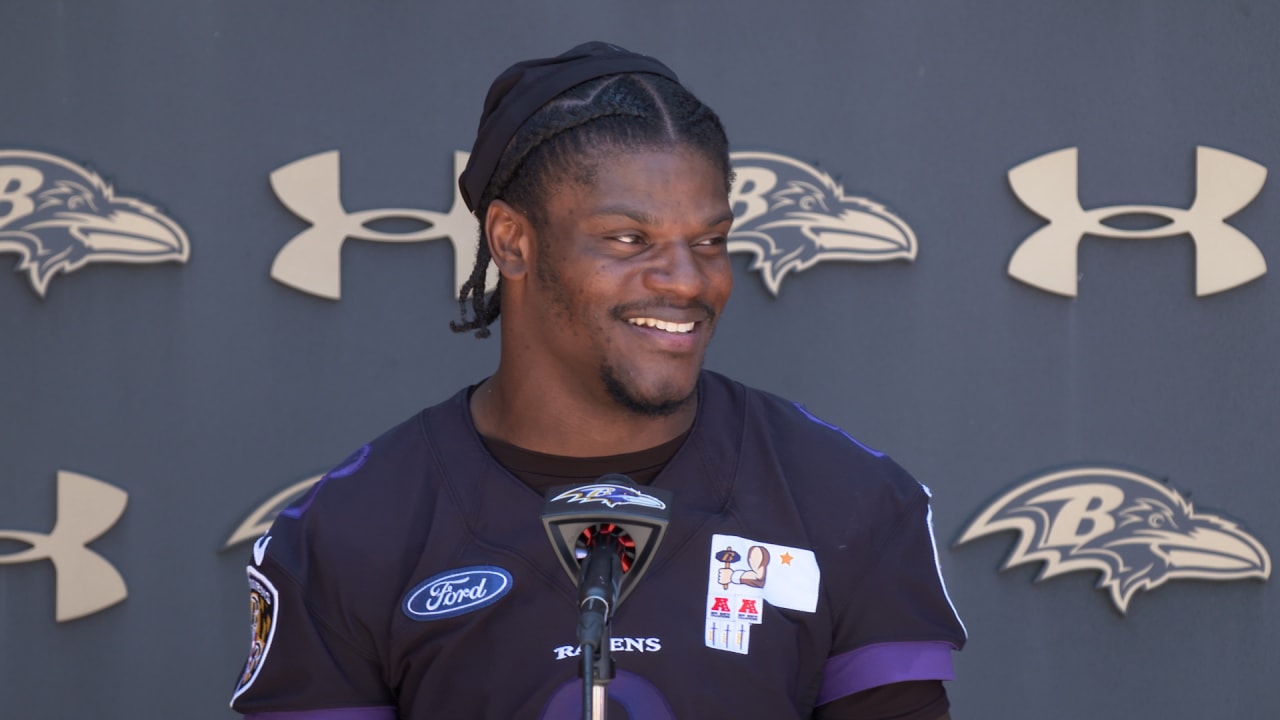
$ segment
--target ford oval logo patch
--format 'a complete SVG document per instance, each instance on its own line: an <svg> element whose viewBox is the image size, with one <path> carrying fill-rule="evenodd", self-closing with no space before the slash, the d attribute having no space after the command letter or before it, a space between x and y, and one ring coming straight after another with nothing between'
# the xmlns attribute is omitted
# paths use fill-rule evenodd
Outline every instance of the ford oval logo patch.
<svg viewBox="0 0 1280 720"><path fill-rule="evenodd" d="M473 611L493 604L510 590L513 583L512 576L504 569L494 566L475 566L443 572L428 579L413 588L405 597L401 608L409 618L418 621L426 621L447 618Z"/></svg>

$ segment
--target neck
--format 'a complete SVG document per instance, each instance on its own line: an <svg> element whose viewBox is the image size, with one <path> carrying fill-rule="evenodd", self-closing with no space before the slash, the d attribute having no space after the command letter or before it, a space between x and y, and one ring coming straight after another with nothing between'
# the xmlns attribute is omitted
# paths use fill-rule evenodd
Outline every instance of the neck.
<svg viewBox="0 0 1280 720"><path fill-rule="evenodd" d="M641 415L626 409L600 391L597 397L580 397L551 383L514 379L500 367L497 372L477 388L469 402L473 421L480 434L529 450L549 454L576 457L595 457L635 452L651 448L671 440L686 432L692 426L697 410L696 395L671 415L657 417Z"/></svg>

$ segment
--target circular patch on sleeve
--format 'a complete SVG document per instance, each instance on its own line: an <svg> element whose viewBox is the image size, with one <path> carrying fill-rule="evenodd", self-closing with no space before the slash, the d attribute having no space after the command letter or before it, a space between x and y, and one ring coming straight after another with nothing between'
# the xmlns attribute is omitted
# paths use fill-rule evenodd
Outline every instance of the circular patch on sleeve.
<svg viewBox="0 0 1280 720"><path fill-rule="evenodd" d="M232 699L232 703L253 684L259 673L270 649L276 626L278 607L278 593L273 584L261 573L251 566L246 568L250 590L250 623L251 641L249 654L237 684Z"/></svg>

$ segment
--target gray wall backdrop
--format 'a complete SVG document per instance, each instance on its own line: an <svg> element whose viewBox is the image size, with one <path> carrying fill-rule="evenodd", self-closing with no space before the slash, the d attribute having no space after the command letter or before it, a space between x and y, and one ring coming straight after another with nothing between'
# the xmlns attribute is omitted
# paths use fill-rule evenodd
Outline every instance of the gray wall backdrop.
<svg viewBox="0 0 1280 720"><path fill-rule="evenodd" d="M1268 718L1280 704L1280 597L1274 581L1174 581L1136 597L1122 616L1085 571L1037 582L1038 563L998 572L1017 536L1008 532L952 547L965 525L1001 492L1052 466L1112 462L1167 479L1203 507L1237 520L1271 551L1280 550L1280 394L1277 387L1280 285L1272 274L1223 294L1196 298L1192 241L1087 239L1080 248L1080 296L1070 300L1014 281L1004 270L1018 242L1045 223L1013 197L1005 172L1022 162L1062 147L1080 147L1080 200L1086 208L1130 203L1187 208L1195 195L1195 146L1215 146L1280 171L1280 4L1258 0L1061 2L885 1L540 2L7 0L0 4L0 149L47 152L95 169L121 194L154 203L188 232L190 261L149 265L98 263L53 278L42 299L22 272L0 276L0 556L27 548L5 532L48 532L55 520L57 470L79 471L130 493L121 521L90 546L117 566L129 585L128 600L73 622L54 622L54 570L48 561L0 565L0 717L221 718L247 648L244 545L220 550L238 523L276 492L337 462L370 437L494 368L498 343L450 334L454 254L448 242L397 244L349 241L343 252L343 299L332 302L293 290L268 276L275 252L307 226L274 198L268 174L295 159L340 149L346 208L450 208L453 151L468 149L488 81L513 60L556 53L587 39L606 39L662 58L724 118L735 148L782 152L833 173L849 192L883 201L913 227L920 245L916 262L826 263L787 277L775 299L739 256L737 285L708 366L793 399L896 458L933 489L942 565L971 637L950 687L955 718ZM1230 220L1280 269L1280 178L1270 177L1259 197Z"/></svg>

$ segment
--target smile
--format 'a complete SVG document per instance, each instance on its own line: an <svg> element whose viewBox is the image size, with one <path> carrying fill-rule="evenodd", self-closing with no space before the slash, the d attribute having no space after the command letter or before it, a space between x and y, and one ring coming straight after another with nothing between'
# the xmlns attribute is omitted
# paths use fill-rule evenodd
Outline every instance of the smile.
<svg viewBox="0 0 1280 720"><path fill-rule="evenodd" d="M653 318L631 318L626 321L633 325L658 329L671 333L691 333L696 323L692 322L682 323L665 321Z"/></svg>

